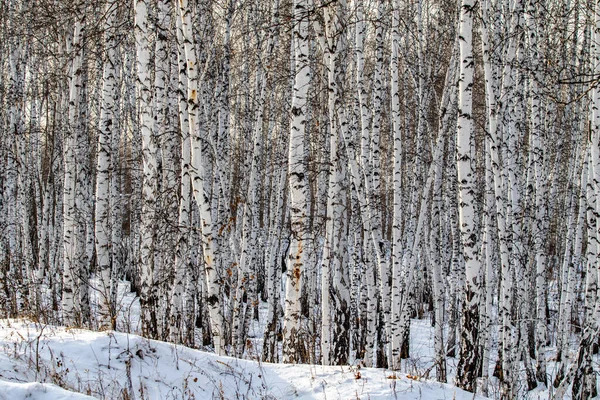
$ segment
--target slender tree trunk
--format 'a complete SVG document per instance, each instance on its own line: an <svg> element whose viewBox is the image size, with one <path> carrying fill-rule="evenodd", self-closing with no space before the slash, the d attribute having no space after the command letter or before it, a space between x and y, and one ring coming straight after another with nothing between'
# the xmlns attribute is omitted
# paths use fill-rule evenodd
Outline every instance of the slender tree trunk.
<svg viewBox="0 0 600 400"><path fill-rule="evenodd" d="M185 46L188 86L187 95L188 103L189 127L191 142L191 165L193 193L199 210L201 223L203 252L207 294L206 300L210 315L211 329L215 351L218 355L223 355L225 350L223 341L225 334L222 308L221 289L221 272L216 259L219 255L216 241L210 197L206 181L207 175L198 123L199 111L199 82L201 78L198 74L199 66L195 48L195 42L192 30L192 12L187 0L180 0L179 5L179 11L182 22L182 27Z"/></svg>
<svg viewBox="0 0 600 400"><path fill-rule="evenodd" d="M301 324L301 307L300 300L304 276L308 268L306 251L308 207L308 171L305 162L305 146L307 106L307 98L310 81L310 72L308 48L308 29L309 25L308 0L293 0L294 20L293 40L294 44L294 83L291 108L291 125L288 161L288 173L290 204L291 228L291 241L289 251L289 260L287 272L283 333L283 361L287 363L296 363L306 361L307 353L305 346L306 341Z"/></svg>
<svg viewBox="0 0 600 400"><path fill-rule="evenodd" d="M98 305L98 329L115 329L116 325L115 305L112 298L112 287L115 283L113 279L114 275L111 270L113 255L112 239L111 234L110 203L112 199L110 195L111 175L116 173L111 164L112 137L117 135L116 130L118 126L115 116L117 82L116 81L115 61L116 57L114 30L116 3L111 1L106 7L107 17L105 25L105 42L107 53L107 58L104 64L101 111L98 141L96 177L95 236L99 285L97 289Z"/></svg>
<svg viewBox="0 0 600 400"><path fill-rule="evenodd" d="M392 13L392 30L391 34L392 50L390 68L391 86L391 112L393 139L393 213L392 236L392 292L390 343L389 363L391 368L399 369L400 337L398 333L400 321L401 299L400 276L402 268L403 248L402 223L404 216L402 182L403 163L401 114L399 61L400 33L400 6L398 1L394 1Z"/></svg>
<svg viewBox="0 0 600 400"><path fill-rule="evenodd" d="M174 258L175 239L171 225L176 215L176 204L173 198L175 183L174 162L171 155L172 151L170 144L172 135L170 127L169 112L170 77L169 31L171 27L171 12L172 2L168 0L156 0L156 18L154 27L155 31L153 65L154 63L154 84L152 88L153 92L154 118L152 129L156 148L155 155L157 169L156 173L155 218L155 254L153 270L154 294L156 305L157 332L158 338L165 340L167 336L167 318L169 311L170 303L167 299L170 291L168 287L172 281L171 263Z"/></svg>
<svg viewBox="0 0 600 400"><path fill-rule="evenodd" d="M156 310L157 304L156 288L154 281L156 229L156 214L157 180L158 176L157 165L157 150L155 133L153 132L154 116L152 101L150 42L149 8L147 0L134 0L135 10L135 31L137 58L137 81L138 99L140 111L140 127L142 142L143 168L142 199L142 209L140 226L141 244L140 298L142 329L143 335L152 338L157 338L158 330Z"/></svg>
<svg viewBox="0 0 600 400"><path fill-rule="evenodd" d="M189 233L192 225L191 210L191 202L192 196L190 171L191 157L190 132L187 96L188 88L186 69L186 59L182 19L176 18L178 51L179 83L179 126L182 139L181 150L181 182L179 204L179 214L178 221L179 229L175 260L175 273L173 289L171 296L171 318L170 335L171 341L178 343L185 343L187 337L186 326L184 322L184 300L190 301L193 299L185 298L185 292L191 273L191 258L189 254L191 247L189 241Z"/></svg>
<svg viewBox="0 0 600 400"><path fill-rule="evenodd" d="M460 58L458 120L456 153L459 196L459 223L465 263L465 298L463 304L463 314L461 324L461 348L456 380L456 385L463 389L474 392L476 388L477 367L478 359L479 313L478 306L481 289L480 275L481 271L481 264L477 250L478 235L476 231L475 184L475 158L473 138L472 105L472 94L474 67L472 43L472 32L474 5L470 0L463 0L462 5L459 32Z"/></svg>
<svg viewBox="0 0 600 400"><path fill-rule="evenodd" d="M78 306L79 302L80 288L77 283L82 272L80 269L81 265L77 257L77 241L84 240L78 233L78 213L76 201L77 183L77 134L76 130L81 128L78 118L78 111L77 107L80 103L80 91L83 62L83 47L84 25L81 20L76 20L71 47L75 52L71 68L71 80L69 86L69 105L68 112L69 128L65 131L64 146L64 163L65 167L63 201L63 255L64 259L62 308L63 312L63 321L65 325L74 325L78 326L82 325L81 310Z"/></svg>

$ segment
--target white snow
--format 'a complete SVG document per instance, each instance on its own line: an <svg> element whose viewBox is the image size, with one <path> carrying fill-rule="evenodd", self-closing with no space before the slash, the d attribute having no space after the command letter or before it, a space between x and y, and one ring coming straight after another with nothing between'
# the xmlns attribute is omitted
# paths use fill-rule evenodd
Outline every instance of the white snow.
<svg viewBox="0 0 600 400"><path fill-rule="evenodd" d="M406 374L371 368L271 364L225 357L218 357L213 354L167 343L150 340L132 334L113 332L97 332L38 324L29 320L0 320L0 399L77 399L90 398L81 393L104 399L130 398L135 399L209 399L213 398L234 399L426 399L484 399L451 386L432 381L409 379ZM417 326L416 332L421 346L427 339L423 327ZM34 382L47 382L53 385Z"/></svg>
<svg viewBox="0 0 600 400"><path fill-rule="evenodd" d="M26 383L22 383L0 380L0 400L13 400L22 399L45 400L78 400L93 399L93 397L65 390L53 384L33 382Z"/></svg>

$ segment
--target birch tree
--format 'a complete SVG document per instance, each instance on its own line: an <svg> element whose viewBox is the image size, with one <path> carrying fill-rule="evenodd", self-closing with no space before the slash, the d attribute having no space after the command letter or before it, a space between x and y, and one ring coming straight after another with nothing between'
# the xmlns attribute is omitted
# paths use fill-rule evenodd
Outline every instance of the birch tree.
<svg viewBox="0 0 600 400"><path fill-rule="evenodd" d="M191 174L193 194L200 213L203 257L207 292L207 300L210 316L211 330L215 352L220 355L224 353L224 326L220 288L221 276L216 259L218 255L214 233L213 218L206 180L207 175L203 159L205 155L199 130L199 79L200 81L198 59L196 55L195 43L192 27L192 12L187 0L179 1L179 16L182 20L182 28L185 47L187 82L188 119L191 144Z"/></svg>
<svg viewBox="0 0 600 400"><path fill-rule="evenodd" d="M96 178L95 237L100 286L97 288L99 300L99 329L115 329L115 301L112 297L112 287L115 283L113 279L114 275L111 269L113 257L112 237L110 211L111 203L110 189L111 183L111 175L116 173L112 169L110 152L115 150L112 146L113 136L119 135L115 131L118 126L115 118L116 96L117 85L115 65L116 61L116 44L114 28L116 9L116 2L111 2L106 5L107 16L105 30L106 60L104 64L101 112L100 119L100 131L98 139Z"/></svg>
<svg viewBox="0 0 600 400"><path fill-rule="evenodd" d="M345 176L338 121L338 109L341 105L339 90L340 63L345 44L345 35L341 24L345 14L346 2L340 2L337 6L329 5L324 11L324 32L317 20L314 26L318 33L327 74L328 90L329 148L329 176L328 183L326 228L322 259L321 298L322 315L321 320L321 361L323 365L346 364L349 353L348 336L350 294L348 290L348 275L343 264L344 242L343 220L344 216L343 183Z"/></svg>
<svg viewBox="0 0 600 400"><path fill-rule="evenodd" d="M457 386L469 391L475 391L475 380L477 375L478 345L477 341L479 326L478 306L480 295L480 276L481 264L477 250L478 238L475 230L476 218L474 202L475 192L475 173L473 165L475 156L473 149L472 94L474 70L473 51L472 45L474 5L469 0L462 1L459 29L460 62L459 67L457 138L456 152L459 198L459 222L466 274L465 279L465 297L463 305L461 348L457 376Z"/></svg>
<svg viewBox="0 0 600 400"><path fill-rule="evenodd" d="M87 298L82 292L88 290L87 286L81 284L85 268L83 264L85 260L80 257L82 245L81 241L86 240L82 235L81 224L85 223L79 214L82 210L77 208L77 183L82 183L77 179L78 163L86 162L77 157L81 126L79 111L83 69L83 44L85 23L81 14L75 23L71 48L75 51L71 66L71 80L69 84L69 103L68 116L69 128L66 132L64 142L64 161L65 167L63 201L63 213L64 217L63 230L64 267L63 274L63 292L62 303L64 324L80 326L84 323L84 317L86 304L80 301ZM84 10L79 10L80 14Z"/></svg>
<svg viewBox="0 0 600 400"><path fill-rule="evenodd" d="M191 249L189 230L192 224L191 211L192 190L191 185L191 147L189 117L187 95L188 90L186 57L185 50L185 41L182 18L176 18L177 39L178 47L178 62L179 126L182 139L181 150L181 183L179 203L179 215L178 219L179 231L176 250L174 283L171 298L171 313L170 340L176 342L185 343L186 330L193 329L194 324L184 324L186 317L184 313L185 303L194 300L190 298L185 298L185 288L191 284L189 281L191 273L191 259L189 253Z"/></svg>
<svg viewBox="0 0 600 400"><path fill-rule="evenodd" d="M288 175L291 227L291 233L285 292L285 302L283 332L283 363L298 363L306 360L305 339L301 322L301 309L300 298L307 268L307 256L306 251L308 206L307 191L308 170L305 161L305 142L307 119L307 98L310 81L310 70L308 49L309 5L308 0L293 0L293 43L294 83L292 91L290 135L288 157Z"/></svg>
<svg viewBox="0 0 600 400"><path fill-rule="evenodd" d="M141 238L140 304L141 310L142 331L144 335L153 338L158 336L156 313L156 297L154 279L156 229L155 221L156 215L157 177L157 157L156 140L153 128L154 115L152 101L150 42L149 7L147 0L134 0L135 16L135 31L137 62L137 80L138 100L140 104L140 133L142 140L143 168L142 199L142 209L140 230Z"/></svg>

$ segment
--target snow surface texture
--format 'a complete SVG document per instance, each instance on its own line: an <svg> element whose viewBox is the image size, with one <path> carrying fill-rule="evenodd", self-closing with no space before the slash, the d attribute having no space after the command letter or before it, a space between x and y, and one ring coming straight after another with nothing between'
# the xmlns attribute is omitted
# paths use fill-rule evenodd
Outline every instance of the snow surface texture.
<svg viewBox="0 0 600 400"><path fill-rule="evenodd" d="M45 400L78 400L93 399L93 397L72 392L50 384L34 382L28 383L18 383L0 380L0 400L13 400L22 399Z"/></svg>
<svg viewBox="0 0 600 400"><path fill-rule="evenodd" d="M411 379L405 374L397 374L381 369L272 364L216 356L210 353L143 338L136 335L114 332L98 332L43 325L24 320L0 320L0 399L86 399L88 395L104 399L366 399L465 399L484 399L449 385ZM54 384L27 383L36 381ZM68 389L69 393L58 386Z"/></svg>

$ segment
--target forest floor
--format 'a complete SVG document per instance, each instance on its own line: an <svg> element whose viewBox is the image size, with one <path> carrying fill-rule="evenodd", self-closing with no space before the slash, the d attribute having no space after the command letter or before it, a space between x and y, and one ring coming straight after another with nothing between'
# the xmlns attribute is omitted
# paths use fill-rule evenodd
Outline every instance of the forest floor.
<svg viewBox="0 0 600 400"><path fill-rule="evenodd" d="M442 384L434 381L433 356L433 331L429 319L411 321L411 358L405 361L401 373L383 369L348 366L326 367L315 365L290 365L262 363L260 359L262 340L261 312L257 323L253 324L249 333L252 344L244 359L217 356L212 353L143 338L133 333L111 332L99 332L40 324L24 319L0 320L0 400L36 399L41 400L97 398L104 399L318 399L328 400L341 399L432 399L481 400L485 398L465 392L450 384ZM134 295L120 289L123 307L118 322L119 330L138 333L139 305ZM541 388L525 394L529 399L548 399L553 395ZM448 358L448 381L452 382L456 368L456 359ZM490 398L497 398L497 382L493 379L490 383Z"/></svg>
<svg viewBox="0 0 600 400"><path fill-rule="evenodd" d="M26 320L0 320L0 399L87 399L82 394L104 399L329 399L473 399L473 395L450 385L424 380L411 379L404 373L395 373L382 369L369 368L271 364L218 356L210 353L143 338L137 335L114 332L98 332L37 324ZM49 382L44 384L30 382Z"/></svg>

